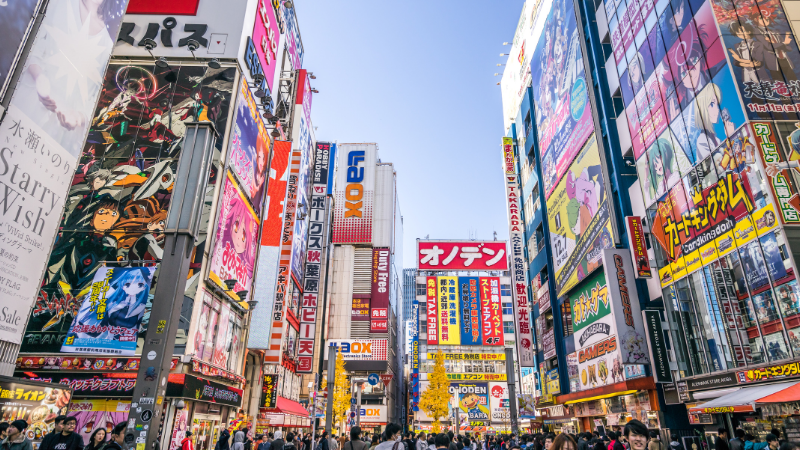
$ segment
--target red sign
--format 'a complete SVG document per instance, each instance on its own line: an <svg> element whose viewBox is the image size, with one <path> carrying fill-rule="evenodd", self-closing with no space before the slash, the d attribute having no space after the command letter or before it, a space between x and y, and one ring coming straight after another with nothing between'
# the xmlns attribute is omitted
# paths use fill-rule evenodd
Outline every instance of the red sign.
<svg viewBox="0 0 800 450"><path fill-rule="evenodd" d="M389 293L389 274L390 252L389 248L373 248L371 280L371 308L370 317L372 321L371 328L371 332L384 332L388 331L387 327L385 323L388 319ZM376 327L374 321L384 321Z"/></svg>
<svg viewBox="0 0 800 450"><path fill-rule="evenodd" d="M380 378L381 380L388 389L389 384L393 378L393 374L380 374Z"/></svg>
<svg viewBox="0 0 800 450"><path fill-rule="evenodd" d="M480 312L481 316L483 345L491 345L500 346L504 345L501 303L499 281L499 277L481 277L479 282L480 300Z"/></svg>
<svg viewBox="0 0 800 450"><path fill-rule="evenodd" d="M388 332L388 321L386 320L371 320L370 323L370 332L384 332L382 333Z"/></svg>
<svg viewBox="0 0 800 450"><path fill-rule="evenodd" d="M637 278L652 278L652 272L644 240L644 234L641 217L636 216L626 216L626 224L632 257L633 257L633 264L636 270Z"/></svg>
<svg viewBox="0 0 800 450"><path fill-rule="evenodd" d="M506 241L417 241L417 248L418 270L452 270L475 271L504 271L508 269Z"/></svg>
<svg viewBox="0 0 800 450"><path fill-rule="evenodd" d="M168 1L160 0L130 0L126 12L128 14L142 14L165 15L196 15L199 4L199 0L172 0Z"/></svg>
<svg viewBox="0 0 800 450"><path fill-rule="evenodd" d="M426 284L427 323L427 345L438 344L438 310L436 286L436 277L427 277Z"/></svg>

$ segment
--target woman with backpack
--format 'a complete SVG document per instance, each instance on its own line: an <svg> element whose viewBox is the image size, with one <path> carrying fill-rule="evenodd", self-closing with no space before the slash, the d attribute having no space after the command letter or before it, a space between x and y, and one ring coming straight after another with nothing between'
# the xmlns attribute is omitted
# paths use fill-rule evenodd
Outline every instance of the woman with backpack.
<svg viewBox="0 0 800 450"><path fill-rule="evenodd" d="M344 444L344 450L367 450L368 444L361 440L361 428L358 426L353 426L350 432L350 440Z"/></svg>

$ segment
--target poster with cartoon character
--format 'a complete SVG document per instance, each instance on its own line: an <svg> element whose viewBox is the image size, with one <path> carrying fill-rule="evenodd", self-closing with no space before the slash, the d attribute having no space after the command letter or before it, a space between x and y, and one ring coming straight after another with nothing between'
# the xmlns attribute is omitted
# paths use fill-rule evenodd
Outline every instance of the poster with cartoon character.
<svg viewBox="0 0 800 450"><path fill-rule="evenodd" d="M214 247L209 266L209 279L223 289L228 290L223 281L233 279L237 280L232 292L238 292L244 290L250 291L258 243L259 218L231 173L228 174L220 199L221 208L219 216Z"/></svg>
<svg viewBox="0 0 800 450"><path fill-rule="evenodd" d="M94 353L133 356L136 350L139 326L148 302L155 267L132 267L120 268L104 267L96 272L88 293L83 297L81 307L75 317L60 352L71 353Z"/></svg>
<svg viewBox="0 0 800 450"><path fill-rule="evenodd" d="M531 73L535 112L535 121L538 131L538 143L541 154L543 173L543 185L546 199L551 195L570 164L594 130L594 126L588 92L585 70L574 8L572 2L554 2L544 23L543 35L538 41L531 58Z"/></svg>
<svg viewBox="0 0 800 450"><path fill-rule="evenodd" d="M555 276L557 295L563 295L601 265L600 250L613 246L612 232L609 207L598 148L595 135L592 135L550 197L547 201L547 211L553 257L556 272Z"/></svg>
<svg viewBox="0 0 800 450"><path fill-rule="evenodd" d="M489 398L488 383L455 383L450 386L451 394L456 395L459 403L459 408L462 413L466 413L470 421L482 421L489 422L491 416Z"/></svg>
<svg viewBox="0 0 800 450"><path fill-rule="evenodd" d="M602 253L602 261L606 275L607 285L611 308L611 313L614 319L616 335L618 340L620 357L622 364L649 364L649 354L637 290L631 285L636 278L629 249L604 249Z"/></svg>
<svg viewBox="0 0 800 450"><path fill-rule="evenodd" d="M174 177L181 154L187 121L211 121L220 133L225 131L235 75L235 68L211 69L205 66L172 66L168 68L127 64L111 64L105 74L102 91L93 116L89 120L89 131L68 192L64 212L43 280L22 343L22 352L43 353L58 353L86 295L90 292L95 275L102 267L126 266L157 267L163 255L165 221L169 209ZM211 170L206 198L207 210L210 206L218 171ZM193 254L190 277L196 276L201 264L203 251ZM148 302L138 330L140 336L146 329L150 307ZM217 140L214 157L217 161L224 136ZM207 229L208 211L204 211L200 229ZM195 245L202 246L206 242L203 235ZM156 273L151 289L157 286Z"/></svg>
<svg viewBox="0 0 800 450"><path fill-rule="evenodd" d="M116 424L126 420L130 409L131 401L107 400L76 400L71 403L69 407L68 417L76 417L77 423L75 430L83 439L84 442L90 442L90 438L96 433L106 433L105 441L108 442L110 438L111 432Z"/></svg>
<svg viewBox="0 0 800 450"><path fill-rule="evenodd" d="M269 164L270 139L252 94L247 85L247 81L243 78L240 83L238 97L236 105L236 117L231 130L231 140L229 150L229 166L239 181L243 191L250 200L254 210L260 216L267 175L266 171Z"/></svg>

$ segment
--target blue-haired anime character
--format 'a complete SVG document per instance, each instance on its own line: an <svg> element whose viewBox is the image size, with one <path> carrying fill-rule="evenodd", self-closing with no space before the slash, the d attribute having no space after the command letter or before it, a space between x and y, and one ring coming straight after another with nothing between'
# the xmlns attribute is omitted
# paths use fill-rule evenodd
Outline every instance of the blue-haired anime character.
<svg viewBox="0 0 800 450"><path fill-rule="evenodd" d="M122 272L121 276L112 278L110 285L116 290L106 299L106 313L102 324L108 326L115 326L129 328L137 328L145 310L145 306L147 302L152 275L151 268L141 267L143 268L135 268L115 269Z"/></svg>

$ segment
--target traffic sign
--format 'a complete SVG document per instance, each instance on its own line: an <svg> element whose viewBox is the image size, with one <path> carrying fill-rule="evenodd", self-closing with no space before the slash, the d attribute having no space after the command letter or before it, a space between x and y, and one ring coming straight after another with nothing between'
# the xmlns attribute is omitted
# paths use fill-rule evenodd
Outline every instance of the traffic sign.
<svg viewBox="0 0 800 450"><path fill-rule="evenodd" d="M380 382L380 378L378 374L376 373L371 373L368 377L368 381L370 385L374 386L378 384Z"/></svg>
<svg viewBox="0 0 800 450"><path fill-rule="evenodd" d="M356 398L351 398L351 399L350 403L352 404L356 404L357 402Z"/></svg>
<svg viewBox="0 0 800 450"><path fill-rule="evenodd" d="M356 414L354 411L351 411L350 416L351 418L355 418Z"/></svg>

